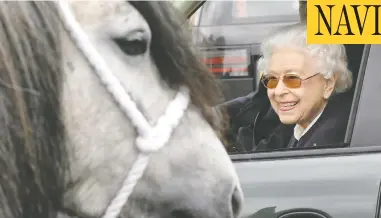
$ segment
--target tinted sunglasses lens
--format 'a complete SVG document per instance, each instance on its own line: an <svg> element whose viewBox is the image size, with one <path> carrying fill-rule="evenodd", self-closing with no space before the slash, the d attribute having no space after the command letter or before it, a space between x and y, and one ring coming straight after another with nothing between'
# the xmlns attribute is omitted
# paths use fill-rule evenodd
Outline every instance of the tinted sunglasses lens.
<svg viewBox="0 0 381 218"><path fill-rule="evenodd" d="M265 86L266 87L271 89L276 87L278 83L278 79L274 77L267 77L269 78L265 78L263 81L263 82Z"/></svg>
<svg viewBox="0 0 381 218"><path fill-rule="evenodd" d="M301 84L301 80L300 77L291 75L288 75L283 78L283 83L289 88L299 88Z"/></svg>

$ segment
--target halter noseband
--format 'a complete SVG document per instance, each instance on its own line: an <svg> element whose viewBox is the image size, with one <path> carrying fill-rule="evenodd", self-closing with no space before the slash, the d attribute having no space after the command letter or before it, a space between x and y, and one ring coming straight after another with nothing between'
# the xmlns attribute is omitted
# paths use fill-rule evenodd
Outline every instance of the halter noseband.
<svg viewBox="0 0 381 218"><path fill-rule="evenodd" d="M62 17L62 20L73 41L95 71L97 76L101 81L107 90L113 97L118 104L120 108L131 121L137 129L138 135L136 141L136 145L140 152L130 171L124 180L122 185L116 195L110 203L105 212L102 218L117 218L138 181L142 176L149 163L149 159L151 154L157 151L168 142L174 129L176 128L184 114L190 102L189 91L187 87L182 86L174 99L168 105L163 115L158 120L156 126L152 127L142 113L138 109L135 103L124 89L119 80L113 74L105 62L102 57L92 45L89 40L85 32L75 18L71 11L68 3L64 0L56 1Z"/></svg>

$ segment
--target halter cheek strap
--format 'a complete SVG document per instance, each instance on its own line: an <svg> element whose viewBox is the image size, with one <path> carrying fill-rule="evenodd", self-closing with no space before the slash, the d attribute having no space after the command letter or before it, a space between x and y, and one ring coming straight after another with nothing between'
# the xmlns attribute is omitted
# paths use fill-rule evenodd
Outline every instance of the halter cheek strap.
<svg viewBox="0 0 381 218"><path fill-rule="evenodd" d="M130 171L124 181L121 187L112 200L104 213L103 218L117 218L138 181L142 176L148 165L151 154L157 151L168 142L174 129L176 128L184 114L190 102L189 91L187 87L182 86L174 99L169 104L166 109L164 114L158 119L156 126L152 127L141 112L138 109L135 103L124 89L120 82L113 74L102 57L92 45L85 32L75 18L70 9L68 2L60 0L57 3L66 29L69 33L72 39L89 63L95 70L96 74L108 91L113 97L125 114L131 121L138 131L138 136L136 140L136 145L140 152Z"/></svg>

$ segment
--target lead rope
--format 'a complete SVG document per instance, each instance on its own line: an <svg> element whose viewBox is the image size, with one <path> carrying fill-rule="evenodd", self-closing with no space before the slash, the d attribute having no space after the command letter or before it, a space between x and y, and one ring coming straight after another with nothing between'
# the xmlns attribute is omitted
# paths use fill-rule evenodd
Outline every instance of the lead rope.
<svg viewBox="0 0 381 218"><path fill-rule="evenodd" d="M138 136L136 140L136 145L140 152L131 169L120 188L104 213L103 218L117 218L137 183L142 176L148 165L151 154L157 151L166 144L169 140L173 131L179 123L190 101L189 91L187 87L181 86L179 91L174 99L168 105L163 115L158 120L156 126L152 127L141 112L138 109L135 103L124 89L120 82L113 74L103 59L92 45L83 29L77 21L71 11L67 2L63 0L59 0L57 3L66 29L78 48L83 54L90 64L95 70L96 74L106 88L111 94L120 107L136 128L138 132Z"/></svg>

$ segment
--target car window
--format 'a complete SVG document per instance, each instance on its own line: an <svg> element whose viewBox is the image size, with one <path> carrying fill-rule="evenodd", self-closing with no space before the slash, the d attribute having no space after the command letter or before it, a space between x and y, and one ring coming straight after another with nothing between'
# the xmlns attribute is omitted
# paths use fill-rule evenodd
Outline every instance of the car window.
<svg viewBox="0 0 381 218"><path fill-rule="evenodd" d="M222 80L229 88L229 100L239 97L248 95L252 92L263 93L253 101L244 102L231 120L230 130L227 134L227 147L230 154L239 153L250 153L263 152L263 150L252 150L262 139L266 139L281 124L276 114L269 105L266 89L261 91L259 80L260 72L256 71L256 62L260 56L259 45L265 38L268 33L280 27L300 21L299 13L304 4L299 4L299 0L279 1L260 1L235 0L231 1L207 1L190 19L196 30L196 35L202 38L197 44L202 52L203 61L214 75ZM363 53L364 45L346 45L349 68L354 73L354 86L358 85L360 64ZM347 125L342 127L341 131L347 136L342 141L328 145L315 145L309 149L340 147L348 147L351 139L348 135L352 133L354 122L350 121ZM346 101L350 105L346 107L346 119L353 120L356 115L357 101L353 101L355 87L347 94ZM270 148L265 151L289 151L285 148ZM293 136L293 128L288 128L286 133ZM251 91L243 88L248 85L252 87ZM267 105L261 110L258 105ZM249 143L248 147L240 145ZM339 104L336 110L340 110Z"/></svg>
<svg viewBox="0 0 381 218"><path fill-rule="evenodd" d="M249 75L248 64L249 66L249 54L246 48L235 48L233 49L218 50L204 51L203 53L204 57L203 61L209 68L209 70L219 78L232 77L248 77Z"/></svg>
<svg viewBox="0 0 381 218"><path fill-rule="evenodd" d="M267 95L267 89L264 87L253 97L245 103L239 106L231 103L228 103L232 123L228 137L229 141L228 146L228 150L230 154L282 151L320 149L347 147L351 145L351 138L347 135L352 133L355 123L356 115L356 111L359 105L359 97L354 97L359 95L361 89L366 67L360 67L364 62L363 57L367 55L364 52L364 45L345 45L348 58L348 68L353 72L353 87L346 92L341 94L334 95L325 108L320 121L311 128L315 135L311 135L307 132L306 137L302 137L299 142L302 147L295 147L296 143L293 149L292 140L294 133L294 125L286 125L282 123L270 104ZM354 135L356 136L355 140L362 137L357 137L356 133L367 130L358 128ZM365 113L363 121L375 116L369 116ZM368 136L365 133L361 136ZM236 110L236 112L230 112ZM372 89L372 87L367 88ZM377 134L372 135L377 136Z"/></svg>

